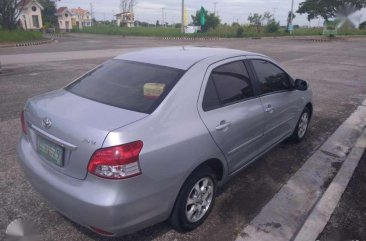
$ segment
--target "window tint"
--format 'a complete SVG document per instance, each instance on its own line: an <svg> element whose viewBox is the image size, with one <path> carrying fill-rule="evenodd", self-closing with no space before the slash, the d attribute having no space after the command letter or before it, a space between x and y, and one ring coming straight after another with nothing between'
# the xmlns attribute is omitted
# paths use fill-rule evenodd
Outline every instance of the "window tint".
<svg viewBox="0 0 366 241"><path fill-rule="evenodd" d="M266 61L260 60L252 60L253 65L259 81L260 87L262 94L279 91L285 90L289 90L290 86L290 83L288 75L283 71L279 68L273 64Z"/></svg>
<svg viewBox="0 0 366 241"><path fill-rule="evenodd" d="M209 80L208 81L205 92L203 102L203 110L208 111L206 110L212 109L219 106L220 104L220 102L217 93L216 88L214 84L211 76Z"/></svg>
<svg viewBox="0 0 366 241"><path fill-rule="evenodd" d="M208 81L203 102L203 109L206 110L230 103L236 102L254 96L254 94L249 75L243 62L241 60L236 62L230 63L216 68L212 71L211 75Z"/></svg>
<svg viewBox="0 0 366 241"><path fill-rule="evenodd" d="M110 60L83 76L75 82L66 87L65 89L77 95L103 103L122 108L139 112L148 113L153 112L174 86L184 72L183 70L148 64L119 60Z"/></svg>

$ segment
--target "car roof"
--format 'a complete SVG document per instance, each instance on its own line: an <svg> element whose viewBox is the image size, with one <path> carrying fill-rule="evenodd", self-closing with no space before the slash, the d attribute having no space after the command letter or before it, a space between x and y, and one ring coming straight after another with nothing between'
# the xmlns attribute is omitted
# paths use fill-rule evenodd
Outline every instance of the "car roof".
<svg viewBox="0 0 366 241"><path fill-rule="evenodd" d="M253 53L239 50L222 48L199 47L191 46L178 46L176 47L168 47L156 48L144 49L139 51L123 54L116 57L114 59L126 60L158 65L175 68L186 70L196 63L207 58L214 57L218 58L222 57L223 59L238 56L257 55L261 55L259 54Z"/></svg>

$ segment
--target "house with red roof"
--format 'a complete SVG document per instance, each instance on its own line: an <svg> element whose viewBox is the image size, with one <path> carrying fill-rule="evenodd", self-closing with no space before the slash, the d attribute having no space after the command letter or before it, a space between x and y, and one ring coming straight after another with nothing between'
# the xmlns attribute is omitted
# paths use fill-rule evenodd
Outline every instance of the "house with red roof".
<svg viewBox="0 0 366 241"><path fill-rule="evenodd" d="M57 9L57 11L56 15L58 18L59 27L60 31L69 32L71 29L76 28L81 29L85 27L89 27L92 26L92 20L91 15L89 11L81 8L80 7L72 9L70 9L67 7L61 7Z"/></svg>
<svg viewBox="0 0 366 241"><path fill-rule="evenodd" d="M81 29L84 27L91 27L92 25L92 20L91 15L89 11L79 7L77 8L71 9L71 11L73 15L73 26L75 26L80 29Z"/></svg>
<svg viewBox="0 0 366 241"><path fill-rule="evenodd" d="M69 32L73 28L72 23L72 12L66 7L61 7L57 9L56 15L58 18L58 22L60 31L65 32Z"/></svg>

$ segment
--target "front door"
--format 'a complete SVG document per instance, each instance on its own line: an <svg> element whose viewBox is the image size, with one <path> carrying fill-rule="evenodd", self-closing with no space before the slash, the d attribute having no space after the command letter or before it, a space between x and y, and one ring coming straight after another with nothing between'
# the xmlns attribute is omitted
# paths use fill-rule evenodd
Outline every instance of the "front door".
<svg viewBox="0 0 366 241"><path fill-rule="evenodd" d="M270 61L263 59L253 59L251 63L257 79L257 83L261 94L260 98L262 102L265 115L265 138L267 147L277 143L287 136L291 135L296 125L300 110L299 108L301 99L297 95L296 91L291 90L291 80L289 75L279 67Z"/></svg>
<svg viewBox="0 0 366 241"><path fill-rule="evenodd" d="M263 150L262 145L263 141L264 123L264 114L260 98L256 96L253 86L246 67L242 59L237 58L234 60L229 60L214 65L209 68L204 85L202 96L202 106L199 108L201 117L214 140L225 156L228 162L229 170L231 173L239 169Z"/></svg>

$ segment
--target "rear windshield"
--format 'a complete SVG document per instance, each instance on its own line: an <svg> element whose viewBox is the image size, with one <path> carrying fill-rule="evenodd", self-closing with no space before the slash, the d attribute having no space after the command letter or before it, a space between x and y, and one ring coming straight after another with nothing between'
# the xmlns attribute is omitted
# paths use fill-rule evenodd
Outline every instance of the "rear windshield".
<svg viewBox="0 0 366 241"><path fill-rule="evenodd" d="M160 66L129 61L119 60L110 60L99 66L79 79L67 86L65 89L77 95L103 103L121 108L150 114L155 110L185 72L183 70Z"/></svg>

